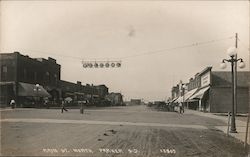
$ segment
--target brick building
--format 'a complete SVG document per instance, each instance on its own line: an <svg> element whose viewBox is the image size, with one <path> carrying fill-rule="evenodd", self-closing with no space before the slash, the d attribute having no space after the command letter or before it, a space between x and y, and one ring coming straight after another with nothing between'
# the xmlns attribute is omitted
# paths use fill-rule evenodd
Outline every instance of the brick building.
<svg viewBox="0 0 250 157"><path fill-rule="evenodd" d="M109 100L110 101L112 106L119 106L123 105L123 97L121 93L114 93L113 92L109 93L106 97L108 101Z"/></svg>
<svg viewBox="0 0 250 157"><path fill-rule="evenodd" d="M210 112L227 112L231 111L232 101L231 73L227 71L212 71L212 67L208 67L196 74L194 78L191 78L187 84L187 88L184 95L179 95L176 97L172 98L173 102L178 103L184 102L187 108L201 111ZM248 111L249 99L249 93L250 71L238 71L237 74L237 113L245 113ZM178 93L177 88L172 91L172 95L176 95L173 92Z"/></svg>
<svg viewBox="0 0 250 157"><path fill-rule="evenodd" d="M60 97L61 92L59 87L60 73L61 65L57 64L55 59L49 57L48 59L38 58L31 58L28 56L21 55L18 51L13 53L4 53L0 54L0 64L1 68L0 75L1 99L0 102L1 106L6 106L11 99L15 99L18 106L25 104L34 103L34 101L40 101L41 98L48 97L54 101L58 101ZM39 87L36 86L38 83Z"/></svg>
<svg viewBox="0 0 250 157"><path fill-rule="evenodd" d="M93 85L88 84L84 85L79 81L75 83L70 82L61 80L61 65L57 64L56 60L52 58L48 57L48 59L40 58L31 58L28 56L23 55L18 52L12 53L1 53L0 56L0 98L0 107L8 107L11 99L15 100L17 104L17 107L45 107L41 106L45 100L45 99L49 100L49 105L46 107L53 106L60 106L61 100L70 96L69 100L71 98L76 105L78 101L87 100L90 105L104 105L107 103L105 99L108 94L109 94L109 90L107 86L103 84L99 85Z"/></svg>
<svg viewBox="0 0 250 157"><path fill-rule="evenodd" d="M104 104L99 104L103 102L105 98L108 94L108 87L106 87L106 85L93 85L88 84L84 85L79 81L76 82L78 83L67 82L69 81L60 80L60 86L62 93L62 98L64 99L68 97L72 98L73 102L73 103L77 104L77 101L87 100L90 103L87 105L102 105Z"/></svg>
<svg viewBox="0 0 250 157"><path fill-rule="evenodd" d="M142 105L142 100L140 99L131 99L129 103L129 105Z"/></svg>
<svg viewBox="0 0 250 157"><path fill-rule="evenodd" d="M94 86L96 89L98 94L101 98L105 98L109 93L109 90L107 86L102 84L103 85L98 85Z"/></svg>

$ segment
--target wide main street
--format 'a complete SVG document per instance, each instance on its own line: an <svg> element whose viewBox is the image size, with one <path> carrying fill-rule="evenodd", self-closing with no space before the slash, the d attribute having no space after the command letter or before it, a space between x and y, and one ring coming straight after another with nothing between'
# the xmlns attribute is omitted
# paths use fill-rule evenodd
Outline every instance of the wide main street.
<svg viewBox="0 0 250 157"><path fill-rule="evenodd" d="M80 114L79 109L71 109L67 112L61 113L60 109L5 109L1 110L1 155L4 156L94 156L129 156L166 157L170 156L177 157L194 156L211 157L209 156L228 157L234 156L236 157L247 156L244 150L243 144L239 141L225 134L216 128L218 126L227 126L225 122L220 120L196 115L188 111L183 114L179 114L175 112L166 112L156 111L142 105L140 106L129 106L85 109L84 114Z"/></svg>

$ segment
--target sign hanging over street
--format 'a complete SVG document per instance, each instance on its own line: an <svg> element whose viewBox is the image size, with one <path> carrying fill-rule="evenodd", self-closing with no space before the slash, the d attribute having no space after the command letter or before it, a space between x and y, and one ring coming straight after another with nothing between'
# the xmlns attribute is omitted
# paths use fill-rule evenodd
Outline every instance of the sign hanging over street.
<svg viewBox="0 0 250 157"><path fill-rule="evenodd" d="M83 59L82 64L83 68L117 68L121 67L121 61L84 61Z"/></svg>

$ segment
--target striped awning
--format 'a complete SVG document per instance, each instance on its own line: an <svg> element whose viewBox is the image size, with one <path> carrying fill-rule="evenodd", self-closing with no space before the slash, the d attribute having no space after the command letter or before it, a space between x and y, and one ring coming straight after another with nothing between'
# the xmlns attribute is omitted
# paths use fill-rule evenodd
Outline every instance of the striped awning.
<svg viewBox="0 0 250 157"><path fill-rule="evenodd" d="M202 99L204 95L206 92L207 91L208 91L210 87L209 86L204 88L203 88L198 91L193 95L188 99Z"/></svg>
<svg viewBox="0 0 250 157"><path fill-rule="evenodd" d="M177 96L176 98L175 98L170 101L171 103L175 102L178 98Z"/></svg>
<svg viewBox="0 0 250 157"><path fill-rule="evenodd" d="M51 95L43 88L44 87L40 85L39 87L35 87L37 86L33 84L23 83L20 82L18 86L18 96L36 97L51 97Z"/></svg>
<svg viewBox="0 0 250 157"><path fill-rule="evenodd" d="M194 93L198 91L198 89L196 88L194 89L193 89L189 91L186 93L185 93L184 97L184 101L189 101L189 99Z"/></svg>

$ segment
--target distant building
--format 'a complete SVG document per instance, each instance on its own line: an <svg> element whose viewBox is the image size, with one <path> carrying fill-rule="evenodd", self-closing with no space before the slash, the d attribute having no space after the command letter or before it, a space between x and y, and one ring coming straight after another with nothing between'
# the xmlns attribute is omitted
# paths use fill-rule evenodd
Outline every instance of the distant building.
<svg viewBox="0 0 250 157"><path fill-rule="evenodd" d="M77 81L77 83L68 82L68 81L61 80L60 83L60 87L62 91L62 97L63 99L68 97L72 98L74 102L85 100L89 101L88 102L88 105L102 106L104 104L100 104L105 100L105 98L108 94L108 87L106 87L106 85L93 85L88 84L84 85L79 81Z"/></svg>
<svg viewBox="0 0 250 157"><path fill-rule="evenodd" d="M1 67L0 76L1 97L0 102L1 106L7 105L11 99L15 99L19 106L26 104L33 103L41 100L42 98L47 97L54 101L58 101L60 97L61 91L59 87L60 73L61 65L57 64L55 59L49 57L48 59L38 58L31 58L28 56L21 55L18 51L13 53L4 53L0 54L0 65ZM39 84L39 87L36 87L36 84Z"/></svg>
<svg viewBox="0 0 250 157"><path fill-rule="evenodd" d="M184 95L180 95L174 98L173 99L173 103L179 103L184 101L187 108L207 112L231 112L232 101L231 72L225 71L212 71L212 67L208 67L203 70L195 75L194 79L189 79L189 83L187 83L187 87L186 91ZM247 113L249 104L249 95L250 71L238 71L237 74L237 113ZM172 90L172 96L173 94L177 92Z"/></svg>
<svg viewBox="0 0 250 157"><path fill-rule="evenodd" d="M97 85L93 87L97 90L97 94L102 98L104 98L109 94L109 90L107 86L105 85Z"/></svg>
<svg viewBox="0 0 250 157"><path fill-rule="evenodd" d="M142 100L140 99L131 99L130 101L130 105L141 105L142 104Z"/></svg>
<svg viewBox="0 0 250 157"><path fill-rule="evenodd" d="M120 106L124 104L123 101L123 97L121 93L112 93L114 92L110 93L106 96L106 99L110 101L112 106Z"/></svg>
<svg viewBox="0 0 250 157"><path fill-rule="evenodd" d="M179 91L179 84L173 87L172 88L171 92L172 98L173 99L177 98L177 96L178 98L180 94Z"/></svg>
<svg viewBox="0 0 250 157"><path fill-rule="evenodd" d="M80 101L85 99L86 94L84 93L83 92L83 85L82 87L81 82L77 81L77 83L67 82L69 81L60 80L60 86L62 93L62 99L64 99L69 97L73 100L72 104L73 103L77 104L77 101Z"/></svg>

